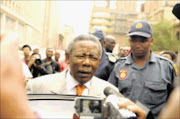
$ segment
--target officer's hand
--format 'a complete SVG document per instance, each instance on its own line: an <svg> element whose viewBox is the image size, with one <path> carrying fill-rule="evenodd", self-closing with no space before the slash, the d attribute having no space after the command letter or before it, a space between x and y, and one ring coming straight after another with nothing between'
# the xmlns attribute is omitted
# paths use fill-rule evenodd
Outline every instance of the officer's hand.
<svg viewBox="0 0 180 119"><path fill-rule="evenodd" d="M133 102L127 98L119 98L119 100L118 104L119 108L126 108L131 111L137 114L138 119L146 119L146 112L140 107Z"/></svg>

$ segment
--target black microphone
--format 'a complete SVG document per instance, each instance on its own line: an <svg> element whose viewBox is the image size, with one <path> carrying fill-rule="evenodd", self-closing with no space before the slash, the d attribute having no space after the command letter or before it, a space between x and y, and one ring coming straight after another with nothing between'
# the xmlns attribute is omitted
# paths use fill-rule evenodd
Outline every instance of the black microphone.
<svg viewBox="0 0 180 119"><path fill-rule="evenodd" d="M114 89L110 87L106 87L104 90L104 94L107 96L112 95L114 95L118 97L125 97L120 93L118 92Z"/></svg>
<svg viewBox="0 0 180 119"><path fill-rule="evenodd" d="M172 12L180 21L180 3L177 3L173 8Z"/></svg>

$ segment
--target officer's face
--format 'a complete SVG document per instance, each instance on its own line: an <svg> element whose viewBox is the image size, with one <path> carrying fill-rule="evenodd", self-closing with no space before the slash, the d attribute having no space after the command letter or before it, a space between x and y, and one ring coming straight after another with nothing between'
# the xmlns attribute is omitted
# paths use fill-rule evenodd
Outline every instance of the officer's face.
<svg viewBox="0 0 180 119"><path fill-rule="evenodd" d="M105 45L106 49L110 52L112 52L115 46L115 44L116 44L114 39L107 39L105 43Z"/></svg>
<svg viewBox="0 0 180 119"><path fill-rule="evenodd" d="M147 38L139 36L131 36L130 39L130 44L132 51L134 57L139 58L144 58L148 53L149 55L150 49L150 47L153 43L153 38L149 37L151 38Z"/></svg>
<svg viewBox="0 0 180 119"><path fill-rule="evenodd" d="M67 60L70 65L70 68L71 74L79 83L83 84L90 80L95 73L96 70L99 64L100 60L100 50L98 46L99 45L94 42L90 41L78 41L77 43L76 41L72 48L72 52L71 54L67 56Z"/></svg>

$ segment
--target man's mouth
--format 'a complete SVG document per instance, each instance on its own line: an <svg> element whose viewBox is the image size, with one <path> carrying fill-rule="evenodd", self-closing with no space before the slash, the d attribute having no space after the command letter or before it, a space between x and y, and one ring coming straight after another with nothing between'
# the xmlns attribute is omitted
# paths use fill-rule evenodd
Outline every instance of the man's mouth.
<svg viewBox="0 0 180 119"><path fill-rule="evenodd" d="M78 71L78 73L85 74L91 74L91 72L87 71Z"/></svg>

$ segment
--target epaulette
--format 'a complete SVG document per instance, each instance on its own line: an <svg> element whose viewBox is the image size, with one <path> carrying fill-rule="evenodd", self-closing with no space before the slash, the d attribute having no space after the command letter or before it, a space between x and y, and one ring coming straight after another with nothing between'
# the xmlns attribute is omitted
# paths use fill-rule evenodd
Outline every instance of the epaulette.
<svg viewBox="0 0 180 119"><path fill-rule="evenodd" d="M156 55L156 56L162 60L164 60L170 62L171 65L175 64L170 60L162 56Z"/></svg>
<svg viewBox="0 0 180 119"><path fill-rule="evenodd" d="M157 56L162 60L164 60L169 62L173 67L175 71L175 72L177 76L179 72L177 67L175 63L174 63L170 60L164 57L160 56Z"/></svg>
<svg viewBox="0 0 180 119"><path fill-rule="evenodd" d="M118 60L118 56L116 56L116 55L112 53L108 53L106 52L107 55L110 62L114 63Z"/></svg>

